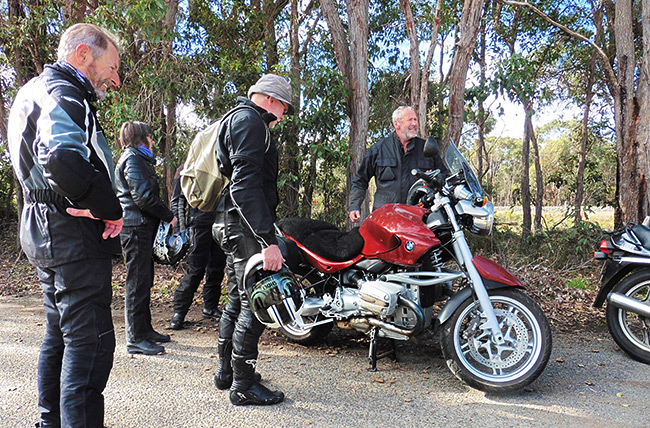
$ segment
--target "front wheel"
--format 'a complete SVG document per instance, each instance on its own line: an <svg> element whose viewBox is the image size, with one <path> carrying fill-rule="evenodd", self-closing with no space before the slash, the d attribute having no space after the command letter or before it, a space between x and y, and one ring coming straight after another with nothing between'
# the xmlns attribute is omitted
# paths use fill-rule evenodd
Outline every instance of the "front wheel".
<svg viewBox="0 0 650 428"><path fill-rule="evenodd" d="M552 345L550 325L540 306L530 297L519 290L507 288L488 291L505 342L499 344L495 343L489 330L484 327L486 319L482 315L478 301L470 298L462 303L442 328L442 352L451 371L460 379L472 387L486 392L505 393L517 391L534 381L543 371L550 356Z"/></svg>
<svg viewBox="0 0 650 428"><path fill-rule="evenodd" d="M635 359L650 365L650 319L644 317L635 313L618 308L608 303L606 311L607 324L611 335L619 346L626 352ZM613 289L613 293L619 293L647 304L650 302L650 272L646 271L641 271L628 276Z"/></svg>

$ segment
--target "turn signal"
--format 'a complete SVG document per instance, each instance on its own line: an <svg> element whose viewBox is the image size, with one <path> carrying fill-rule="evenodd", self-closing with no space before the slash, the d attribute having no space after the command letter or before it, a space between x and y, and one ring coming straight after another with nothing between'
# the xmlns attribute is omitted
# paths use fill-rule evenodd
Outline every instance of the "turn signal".
<svg viewBox="0 0 650 428"><path fill-rule="evenodd" d="M479 207L483 207L487 204L488 200L488 198L489 197L485 196L482 198L476 198L474 202L474 205Z"/></svg>
<svg viewBox="0 0 650 428"><path fill-rule="evenodd" d="M602 260L607 259L610 254L610 250L607 239L603 239L600 244L599 249L599 251L594 252L594 259L597 260Z"/></svg>
<svg viewBox="0 0 650 428"><path fill-rule="evenodd" d="M606 254L610 254L610 250L608 245L608 241L607 239L603 239L601 242L600 247L599 246L600 251L606 253Z"/></svg>

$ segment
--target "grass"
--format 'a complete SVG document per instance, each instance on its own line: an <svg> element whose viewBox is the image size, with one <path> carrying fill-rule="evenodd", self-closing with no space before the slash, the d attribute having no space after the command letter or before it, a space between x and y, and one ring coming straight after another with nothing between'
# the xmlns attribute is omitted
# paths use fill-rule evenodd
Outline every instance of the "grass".
<svg viewBox="0 0 650 428"><path fill-rule="evenodd" d="M575 277L567 280L566 285L574 289L585 290L592 290L596 289L596 288L591 279L580 276Z"/></svg>

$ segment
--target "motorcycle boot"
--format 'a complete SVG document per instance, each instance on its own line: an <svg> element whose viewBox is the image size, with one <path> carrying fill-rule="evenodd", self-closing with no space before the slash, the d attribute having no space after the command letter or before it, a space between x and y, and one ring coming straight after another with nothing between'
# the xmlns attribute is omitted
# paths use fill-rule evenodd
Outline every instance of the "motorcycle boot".
<svg viewBox="0 0 650 428"><path fill-rule="evenodd" d="M227 340L219 338L217 346L217 353L219 358L217 372L214 377L215 387L220 390L225 390L231 388L233 381L233 371L231 363L232 353L232 340ZM255 382L261 381L261 375L255 371L254 378Z"/></svg>
<svg viewBox="0 0 650 428"><path fill-rule="evenodd" d="M272 391L257 381L255 379L255 368L257 360L253 359L233 357L232 364L234 375L234 379L230 392L230 400L233 405L271 405L281 403L284 399L284 393L276 390Z"/></svg>
<svg viewBox="0 0 650 428"><path fill-rule="evenodd" d="M217 371L214 377L215 386L220 390L230 389L233 381L233 372L231 364L232 348L232 340L226 340L219 338L217 344L218 366Z"/></svg>

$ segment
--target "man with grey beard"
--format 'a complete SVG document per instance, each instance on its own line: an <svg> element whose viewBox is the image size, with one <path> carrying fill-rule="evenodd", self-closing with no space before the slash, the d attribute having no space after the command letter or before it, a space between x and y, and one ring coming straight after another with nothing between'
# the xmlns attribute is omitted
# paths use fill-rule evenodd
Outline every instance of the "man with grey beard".
<svg viewBox="0 0 650 428"><path fill-rule="evenodd" d="M392 113L392 121L395 128L395 132L371 146L361 163L351 185L351 190L349 216L350 220L355 223L361 221L360 208L366 195L370 179L374 176L377 189L374 196L373 210L389 203L405 203L409 189L417 179L411 173L411 169L428 170L438 169L444 174L448 174L448 170L439 156L431 158L422 156L425 140L418 137L418 122L416 113L413 108L406 106L400 106Z"/></svg>
<svg viewBox="0 0 650 428"><path fill-rule="evenodd" d="M96 115L95 102L105 96L106 90L119 85L119 40L111 32L91 24L80 23L72 26L63 33L59 45L57 63L45 66L43 73L28 82L17 94L9 118L9 149L14 170L22 186L25 202L21 218L20 238L23 251L36 268L43 290L46 327L38 361L39 427L104 427L104 390L112 367L115 339L110 307L112 295L111 280L113 258L122 254L118 237L123 225L122 209L113 189L114 173L112 154Z"/></svg>

